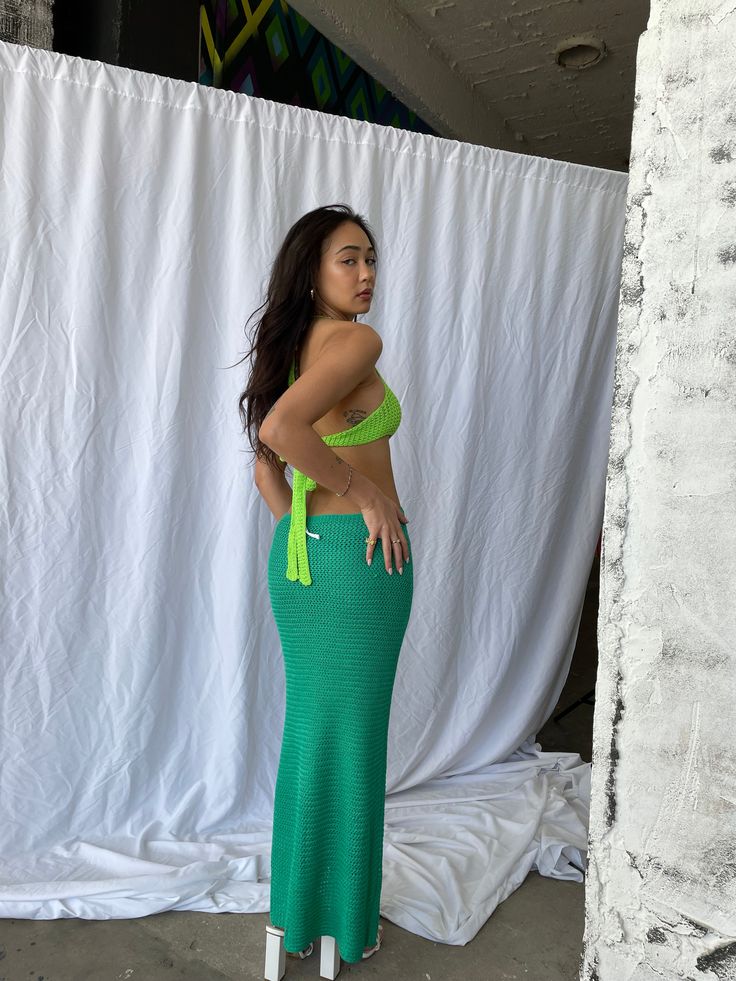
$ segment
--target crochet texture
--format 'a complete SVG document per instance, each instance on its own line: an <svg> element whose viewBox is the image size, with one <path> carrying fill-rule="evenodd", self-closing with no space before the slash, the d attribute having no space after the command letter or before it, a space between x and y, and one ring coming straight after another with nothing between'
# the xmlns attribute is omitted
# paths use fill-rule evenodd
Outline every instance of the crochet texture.
<svg viewBox="0 0 736 981"><path fill-rule="evenodd" d="M282 647L286 682L286 700L282 744L275 790L271 860L271 922L285 929L285 949L296 953L320 935L334 936L345 961L361 961L363 949L375 943L380 912L388 724L396 667L411 608L413 592L413 562L405 563L403 574L386 572L380 538L370 567L366 561L366 525L361 513L310 515L308 528L322 537L308 537L306 546L313 579L310 590L284 577L282 564L289 526L287 512L276 525L268 558L268 591ZM408 528L403 529L412 556Z"/></svg>

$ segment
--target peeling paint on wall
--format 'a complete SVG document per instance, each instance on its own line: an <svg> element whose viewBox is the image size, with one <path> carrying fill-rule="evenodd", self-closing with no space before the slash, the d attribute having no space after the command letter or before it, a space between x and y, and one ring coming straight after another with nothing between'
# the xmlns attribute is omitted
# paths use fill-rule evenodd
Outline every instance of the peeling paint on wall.
<svg viewBox="0 0 736 981"><path fill-rule="evenodd" d="M51 50L53 41L53 18L52 14L53 0L0 0L0 40Z"/></svg>
<svg viewBox="0 0 736 981"><path fill-rule="evenodd" d="M736 0L653 0L649 25L639 44L601 563L598 633L600 661L596 690L585 931L580 981L649 981L655 979L736 979L736 756L730 748L736 713L736 352L736 118L733 83L736 72Z"/></svg>

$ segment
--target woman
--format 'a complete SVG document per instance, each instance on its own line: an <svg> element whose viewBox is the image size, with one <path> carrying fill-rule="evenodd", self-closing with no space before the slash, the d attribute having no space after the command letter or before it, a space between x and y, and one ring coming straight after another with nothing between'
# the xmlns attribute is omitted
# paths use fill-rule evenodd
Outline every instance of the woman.
<svg viewBox="0 0 736 981"><path fill-rule="evenodd" d="M358 961L381 947L379 919L388 722L395 671L412 603L413 577L406 520L393 477L388 439L400 423L400 403L375 367L383 345L375 329L355 319L369 309L376 278L376 241L363 218L345 204L316 208L297 221L286 236L271 271L266 309L251 350L257 355L239 409L256 455L256 486L277 520L268 559L269 595L283 651L286 682L285 722L275 791L271 864L271 931L294 956L309 956L315 937L335 938L343 960ZM289 487L282 464L293 467L293 487Z"/></svg>

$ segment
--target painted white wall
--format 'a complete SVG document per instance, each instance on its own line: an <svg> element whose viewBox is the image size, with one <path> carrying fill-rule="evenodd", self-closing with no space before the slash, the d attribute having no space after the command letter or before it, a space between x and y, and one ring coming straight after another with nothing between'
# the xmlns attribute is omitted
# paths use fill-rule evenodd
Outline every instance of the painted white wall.
<svg viewBox="0 0 736 981"><path fill-rule="evenodd" d="M599 621L600 664L596 693L585 939L581 976L586 981L736 978L736 756L732 748L736 717L736 6L736 0L653 0L649 23L639 45L610 453L605 510Z"/></svg>

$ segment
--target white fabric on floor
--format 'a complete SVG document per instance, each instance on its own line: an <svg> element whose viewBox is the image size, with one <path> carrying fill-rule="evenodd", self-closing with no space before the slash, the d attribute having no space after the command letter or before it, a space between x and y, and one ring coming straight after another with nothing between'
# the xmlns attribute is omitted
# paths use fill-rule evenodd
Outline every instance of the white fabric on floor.
<svg viewBox="0 0 736 981"><path fill-rule="evenodd" d="M368 320L384 337L379 369L402 401L403 421L391 444L396 481L408 517L414 557L415 599L396 678L389 739L383 914L438 942L465 943L532 867L548 876L580 879L585 860L589 767L574 753L545 753L534 743L566 680L603 509L627 176L393 129L13 44L0 43L2 162L0 205L3 454L2 763L0 771L0 915L4 917L133 917L173 909L250 912L268 910L270 827L284 707L283 664L265 581L274 519L256 490L236 408L247 365L228 370L247 348L242 327L261 301L271 261L290 224L311 207L345 201L367 216L379 238L378 286Z"/></svg>

